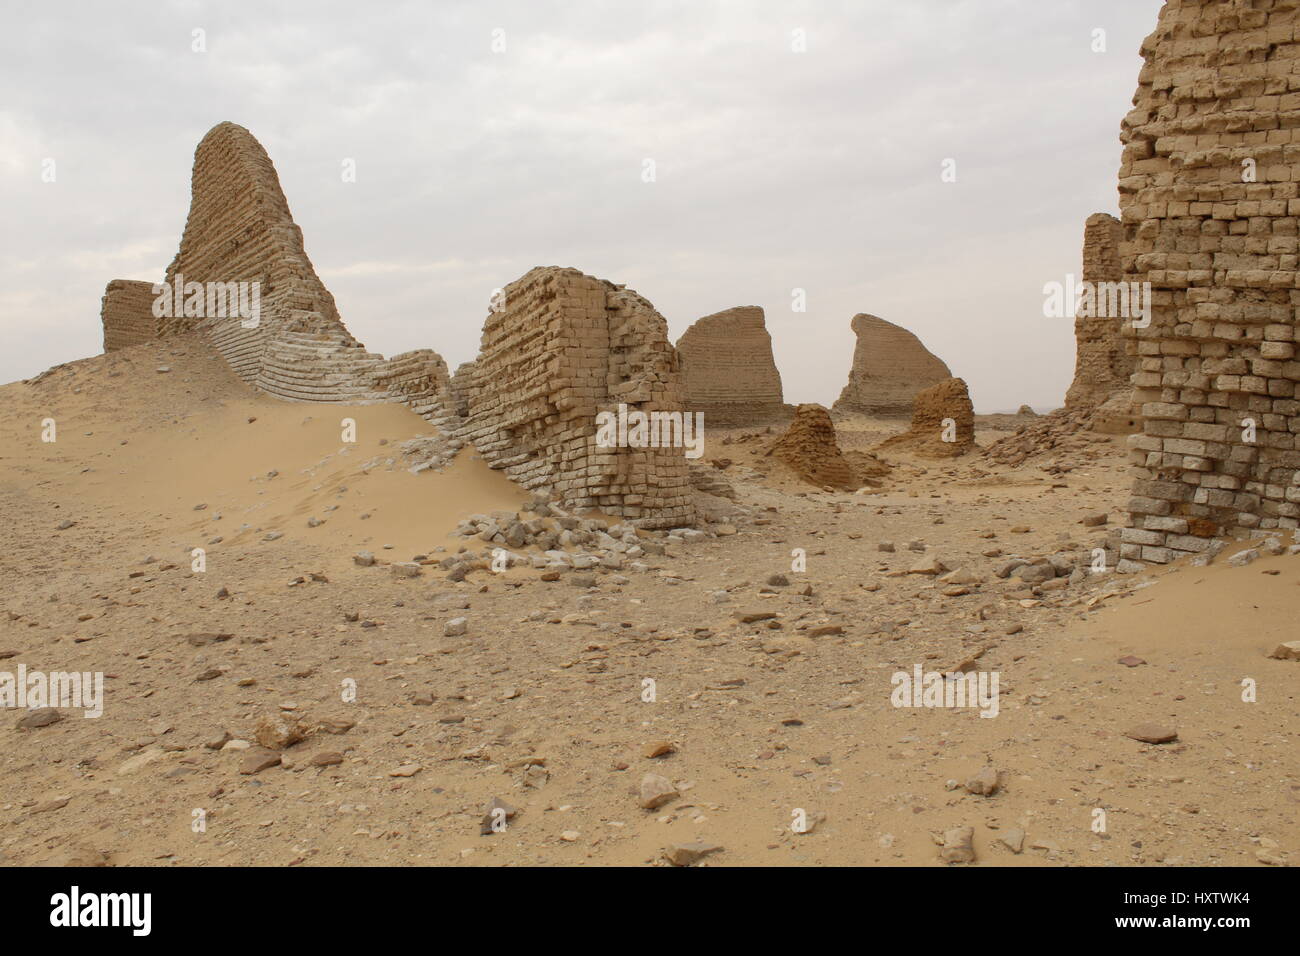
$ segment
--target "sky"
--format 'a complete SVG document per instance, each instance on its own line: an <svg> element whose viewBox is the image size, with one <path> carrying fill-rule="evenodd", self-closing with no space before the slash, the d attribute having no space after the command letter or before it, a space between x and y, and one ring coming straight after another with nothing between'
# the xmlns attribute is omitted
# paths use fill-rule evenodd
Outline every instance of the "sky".
<svg viewBox="0 0 1300 956"><path fill-rule="evenodd" d="M32 3L0 0L0 210L0 383L101 352L100 299L110 278L159 280L175 253L187 215L193 151L206 130L226 119L247 127L270 153L309 255L351 332L375 353L433 347L454 367L475 357L491 293L536 265L562 265L636 289L666 317L674 341L699 317L741 304L763 307L787 401L832 404L847 380L854 344L850 318L865 311L910 329L968 383L977 412L1059 407L1074 370L1073 320L1044 316L1044 285L1079 272L1084 221L1091 212L1118 213L1119 130L1136 88L1141 40L1153 31L1161 0L789 0L375 2L202 0Z"/></svg>

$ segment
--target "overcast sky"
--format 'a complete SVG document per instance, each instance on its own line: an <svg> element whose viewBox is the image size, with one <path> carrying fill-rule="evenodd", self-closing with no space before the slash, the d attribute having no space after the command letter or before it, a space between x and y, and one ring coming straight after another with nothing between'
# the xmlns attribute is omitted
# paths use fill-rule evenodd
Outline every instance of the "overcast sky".
<svg viewBox="0 0 1300 956"><path fill-rule="evenodd" d="M433 347L454 367L475 356L490 293L536 265L565 265L637 289L667 318L674 342L696 318L738 304L764 307L788 401L832 403L846 381L854 343L850 317L867 311L910 329L969 383L977 411L1058 407L1074 371L1072 320L1044 318L1042 284L1079 271L1083 223L1093 211L1117 212L1118 130L1136 87L1141 39L1153 30L1161 0L873 0L834 2L371 2L4 2L0 45L0 382L101 351L100 299L110 278L159 279L175 252L187 213L193 150L207 129L226 119L248 127L269 152L310 256L352 333L377 353ZM793 289L806 290L806 312L792 310ZM956 182L942 182L944 160L955 159ZM343 160L355 160L356 182L343 182ZM41 181L46 159L54 159L55 182Z"/></svg>

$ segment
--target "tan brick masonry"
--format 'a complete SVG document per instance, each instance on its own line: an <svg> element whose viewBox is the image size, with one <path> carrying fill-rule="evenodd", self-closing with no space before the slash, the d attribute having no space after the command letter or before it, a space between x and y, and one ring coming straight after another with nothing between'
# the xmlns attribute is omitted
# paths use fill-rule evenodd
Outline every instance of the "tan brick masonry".
<svg viewBox="0 0 1300 956"><path fill-rule="evenodd" d="M1123 157L1119 177L1123 235L1120 251L1126 280L1152 283L1153 315L1149 327L1129 329L1140 362L1133 380L1144 420L1143 432L1129 439L1134 479L1121 555L1128 563L1162 562L1210 548L1210 539L1238 528L1293 529L1299 517L1300 404L1297 400L1296 309L1300 302L1300 175L1300 48L1295 0L1256 0L1252 3L1169 0L1141 50L1145 59L1132 109L1122 125Z"/></svg>

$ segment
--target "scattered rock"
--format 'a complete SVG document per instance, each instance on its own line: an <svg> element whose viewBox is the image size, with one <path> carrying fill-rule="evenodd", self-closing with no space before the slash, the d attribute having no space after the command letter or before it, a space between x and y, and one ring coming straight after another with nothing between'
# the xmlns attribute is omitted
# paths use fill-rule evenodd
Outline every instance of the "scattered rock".
<svg viewBox="0 0 1300 956"><path fill-rule="evenodd" d="M707 855L723 850L720 845L697 841L687 843L681 843L670 846L664 853L664 857L675 866L691 866Z"/></svg>
<svg viewBox="0 0 1300 956"><path fill-rule="evenodd" d="M944 832L940 852L940 856L943 861L949 863L968 863L976 861L976 856L973 846L973 827L964 826L949 829Z"/></svg>
<svg viewBox="0 0 1300 956"><path fill-rule="evenodd" d="M965 783L965 789L972 794L990 796L997 792L1000 786L999 775L996 769L990 766L986 766Z"/></svg>
<svg viewBox="0 0 1300 956"><path fill-rule="evenodd" d="M1177 734L1176 730L1150 722L1137 725L1124 732L1124 736L1143 742L1153 744L1160 744L1170 742L1177 739Z"/></svg>
<svg viewBox="0 0 1300 956"><path fill-rule="evenodd" d="M658 808L676 798L679 794L675 786L666 778L658 774L648 773L642 777L639 790L639 805L644 809L650 810Z"/></svg>

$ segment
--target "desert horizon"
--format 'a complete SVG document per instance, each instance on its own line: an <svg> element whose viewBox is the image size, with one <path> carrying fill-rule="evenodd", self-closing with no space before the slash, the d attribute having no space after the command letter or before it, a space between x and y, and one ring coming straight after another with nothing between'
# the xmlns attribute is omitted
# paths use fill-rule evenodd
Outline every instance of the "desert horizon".
<svg viewBox="0 0 1300 956"><path fill-rule="evenodd" d="M1300 614L1300 172L1300 4L1293 0L1154 0L1128 4L932 3L628 6L624 26L541 5L398 7L352 23L334 3L305 12L275 3L257 34L225 5L133 6L104 31L134 38L96 53L122 77L110 100L162 69L136 113L56 116L36 83L0 119L16 135L0 153L15 222L0 253L0 373L0 703L0 869L24 880L22 917L60 928L192 931L183 894L257 894L292 868L298 890L343 891L377 919L426 903L404 868L887 869L898 914L924 916L947 870L984 870L974 902L1016 901L1044 926L1092 931L1254 929L1282 912L1275 874L1298 860ZM1074 130L1087 145L1042 142L1058 125L1044 110L1094 100ZM417 101L448 116L442 144L412 126ZM793 121L789 152L744 135ZM3 43L40 36L54 15L41 8ZM251 76L236 68L235 52L260 53ZM194 98L202 110L147 111Z"/></svg>

